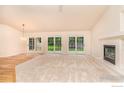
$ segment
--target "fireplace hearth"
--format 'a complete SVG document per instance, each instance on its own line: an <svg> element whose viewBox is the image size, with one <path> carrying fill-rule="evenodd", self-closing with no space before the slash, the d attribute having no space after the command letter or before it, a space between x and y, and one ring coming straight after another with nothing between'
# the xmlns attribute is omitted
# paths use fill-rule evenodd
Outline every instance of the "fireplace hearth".
<svg viewBox="0 0 124 93"><path fill-rule="evenodd" d="M115 65L115 64L116 52L115 54L116 50L115 52L116 48L115 45L104 45L104 60L105 60Z"/></svg>

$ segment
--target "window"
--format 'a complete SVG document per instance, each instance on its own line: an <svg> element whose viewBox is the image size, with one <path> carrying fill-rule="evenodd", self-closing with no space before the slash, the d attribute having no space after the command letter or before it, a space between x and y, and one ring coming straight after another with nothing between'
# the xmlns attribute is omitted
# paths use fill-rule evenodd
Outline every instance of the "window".
<svg viewBox="0 0 124 93"><path fill-rule="evenodd" d="M55 37L55 51L61 51L61 37Z"/></svg>
<svg viewBox="0 0 124 93"><path fill-rule="evenodd" d="M29 38L29 48L30 52L32 50L34 50L34 38Z"/></svg>
<svg viewBox="0 0 124 93"><path fill-rule="evenodd" d="M34 51L41 52L42 51L42 47L41 42L42 44L41 39L41 37L29 37L29 51L33 51L36 52Z"/></svg>
<svg viewBox="0 0 124 93"><path fill-rule="evenodd" d="M84 51L84 37L69 37L69 51Z"/></svg>
<svg viewBox="0 0 124 93"><path fill-rule="evenodd" d="M84 44L83 39L83 37L77 37L77 51L83 51L84 47L83 49L84 45L83 42Z"/></svg>
<svg viewBox="0 0 124 93"><path fill-rule="evenodd" d="M61 51L61 37L48 37L48 51Z"/></svg>
<svg viewBox="0 0 124 93"><path fill-rule="evenodd" d="M37 37L36 40L36 49L35 47L36 51L41 51L41 46L42 48L41 43L41 37Z"/></svg>
<svg viewBox="0 0 124 93"><path fill-rule="evenodd" d="M48 37L48 51L54 51L54 37Z"/></svg>
<svg viewBox="0 0 124 93"><path fill-rule="evenodd" d="M75 37L69 37L69 51L75 51Z"/></svg>

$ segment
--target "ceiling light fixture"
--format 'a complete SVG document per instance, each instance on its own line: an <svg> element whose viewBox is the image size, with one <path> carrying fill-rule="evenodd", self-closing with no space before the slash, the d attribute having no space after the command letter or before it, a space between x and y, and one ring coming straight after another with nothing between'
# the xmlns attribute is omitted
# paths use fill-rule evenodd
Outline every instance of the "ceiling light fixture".
<svg viewBox="0 0 124 93"><path fill-rule="evenodd" d="M23 36L22 34L21 40L25 40L24 41L26 40L25 35L25 24L22 24L22 30Z"/></svg>

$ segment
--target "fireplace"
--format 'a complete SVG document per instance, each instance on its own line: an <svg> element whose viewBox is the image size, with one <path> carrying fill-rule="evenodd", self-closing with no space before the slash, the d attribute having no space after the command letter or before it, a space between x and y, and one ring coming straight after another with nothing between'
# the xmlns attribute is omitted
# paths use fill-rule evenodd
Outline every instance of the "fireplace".
<svg viewBox="0 0 124 93"><path fill-rule="evenodd" d="M104 60L105 60L115 65L115 60L116 54L115 51L116 53L115 49L116 51L115 45L104 45Z"/></svg>

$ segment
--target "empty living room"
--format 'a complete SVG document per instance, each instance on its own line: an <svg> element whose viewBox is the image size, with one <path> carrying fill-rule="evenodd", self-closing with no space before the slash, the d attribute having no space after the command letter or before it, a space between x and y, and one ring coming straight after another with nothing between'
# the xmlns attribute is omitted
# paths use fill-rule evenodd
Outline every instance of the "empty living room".
<svg viewBox="0 0 124 93"><path fill-rule="evenodd" d="M48 82L93 82L124 82L124 21L124 6L114 5L0 5L0 43L1 41L0 48L0 82Z"/></svg>

